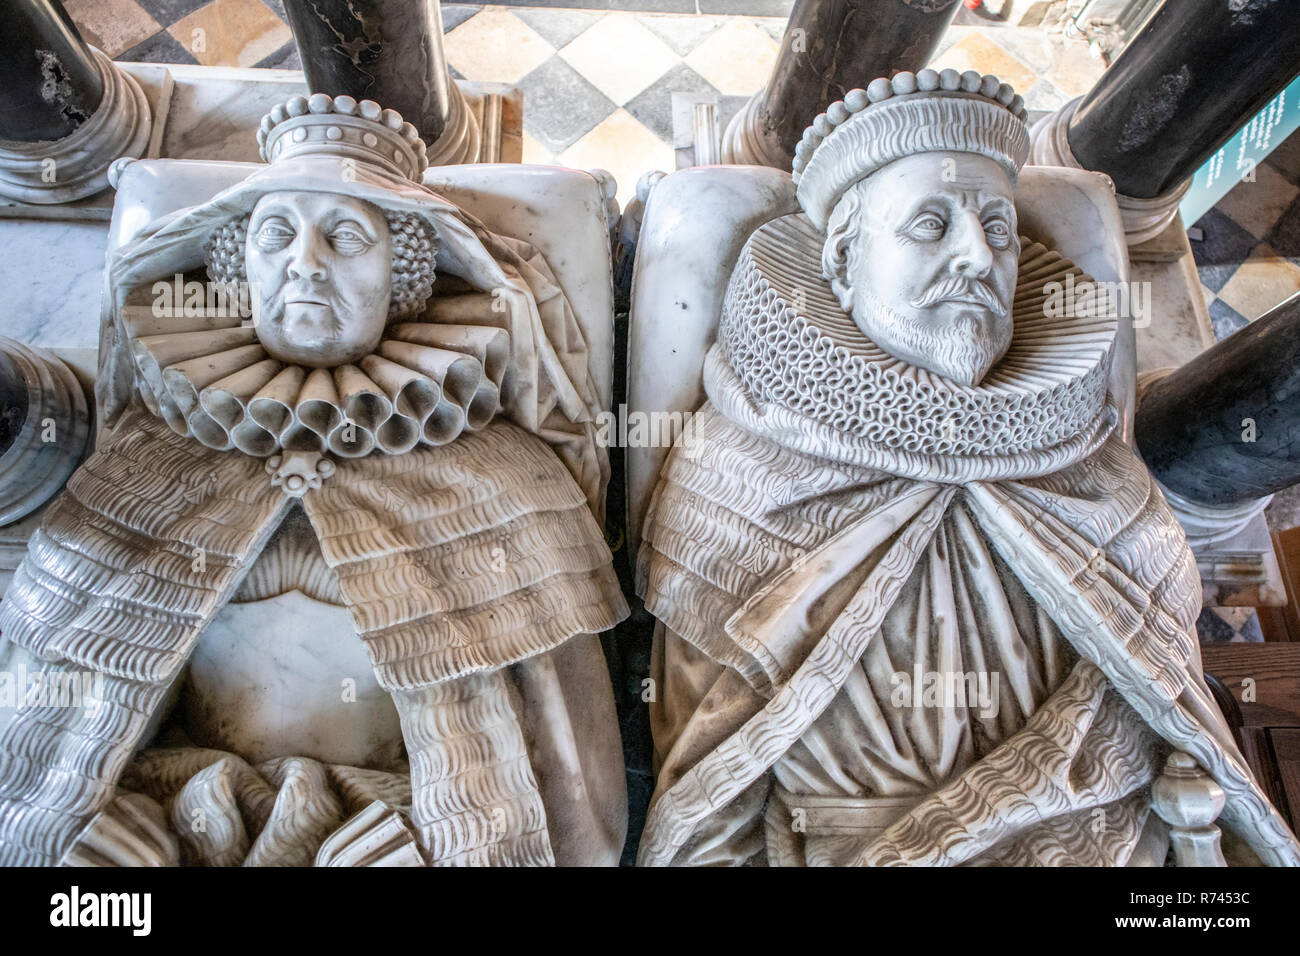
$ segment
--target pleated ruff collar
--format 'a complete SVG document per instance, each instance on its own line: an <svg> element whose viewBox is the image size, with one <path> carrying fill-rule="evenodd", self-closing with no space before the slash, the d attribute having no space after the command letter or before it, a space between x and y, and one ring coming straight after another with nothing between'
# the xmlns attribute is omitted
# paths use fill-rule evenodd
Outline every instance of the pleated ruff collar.
<svg viewBox="0 0 1300 956"><path fill-rule="evenodd" d="M355 459L376 451L398 455L420 445L442 445L488 424L501 407L501 390L511 349L507 332L501 328L416 321L390 325L376 350L358 362L329 369L306 368L276 360L265 353L252 327L235 321L231 326L135 336L132 345L139 391L146 406L177 432L216 450L236 449L253 457L266 457L281 451L322 452Z"/></svg>

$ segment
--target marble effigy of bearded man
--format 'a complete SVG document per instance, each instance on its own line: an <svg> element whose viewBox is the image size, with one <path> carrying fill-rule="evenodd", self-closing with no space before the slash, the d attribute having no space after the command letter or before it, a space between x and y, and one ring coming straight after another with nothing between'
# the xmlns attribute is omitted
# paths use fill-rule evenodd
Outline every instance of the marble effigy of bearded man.
<svg viewBox="0 0 1300 956"><path fill-rule="evenodd" d="M612 692L597 637L627 614L599 522L609 468L592 424L599 406L581 326L547 264L529 244L497 234L420 184L426 154L413 126L372 102L319 94L294 98L265 117L259 138L267 164L205 203L162 217L110 257L100 379L101 440L45 517L0 609L3 636L49 672L92 672L95 707L22 706L0 735L0 863L173 863L228 865L616 864L626 828L625 782ZM154 282L203 267L215 281L248 284L253 320L179 319L140 308ZM351 610L341 629L256 617L258 603L226 604L252 587L251 600L295 588ZM327 664L362 653L349 696Z"/></svg>
<svg viewBox="0 0 1300 956"><path fill-rule="evenodd" d="M659 774L639 852L642 865L766 864L773 865L1162 865L1169 835L1151 809L1150 786L1171 748L1191 753L1227 793L1221 820L1265 863L1296 864L1298 844L1252 779L1203 681L1194 622L1201 606L1197 570L1181 531L1143 464L1119 437L1107 387L1116 319L1050 317L1043 284L1079 271L1057 253L1018 237L1014 190L1029 149L1021 100L995 78L924 71L880 80L835 104L806 132L793 166L801 212L765 223L748 238L729 282L691 439L673 450L649 506L638 562L638 588L658 622L652 674L661 688L651 714Z"/></svg>

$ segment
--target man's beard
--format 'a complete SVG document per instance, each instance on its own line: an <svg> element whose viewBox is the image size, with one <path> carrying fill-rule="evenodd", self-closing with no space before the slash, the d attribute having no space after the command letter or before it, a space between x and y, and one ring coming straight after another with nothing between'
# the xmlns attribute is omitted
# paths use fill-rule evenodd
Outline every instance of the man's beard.
<svg viewBox="0 0 1300 956"><path fill-rule="evenodd" d="M962 385L976 386L1005 353L1010 343L1013 325L1005 306L981 285L997 308L986 310L990 320L982 322L964 314L937 324L925 324L915 318L896 311L879 298L865 290L855 294L855 311L862 308L868 315L854 317L856 323L873 342L896 357L925 368ZM924 307L948 296L952 290L938 288L941 282L921 296L914 305ZM971 309L983 308L972 304Z"/></svg>

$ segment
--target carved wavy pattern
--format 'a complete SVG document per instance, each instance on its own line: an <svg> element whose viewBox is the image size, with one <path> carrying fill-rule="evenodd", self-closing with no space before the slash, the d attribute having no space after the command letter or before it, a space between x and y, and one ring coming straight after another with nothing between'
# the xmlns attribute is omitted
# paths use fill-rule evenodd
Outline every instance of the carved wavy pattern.
<svg viewBox="0 0 1300 956"><path fill-rule="evenodd" d="M1011 839L974 861L974 865L1016 867L1121 866L1127 863L1151 812L1147 798L1142 794L1136 794L1113 803L1045 820L1023 834Z"/></svg>
<svg viewBox="0 0 1300 956"><path fill-rule="evenodd" d="M656 560L666 560L692 569L692 575L708 585L738 598L747 597L764 580L785 569L791 561L821 545L827 538L906 490L912 483L877 471L849 466L825 467L825 463L746 432L706 405L696 418L696 438L702 453L692 456L674 453L663 473L648 512L639 560L643 594L648 582ZM672 614L671 601L661 605L666 614ZM734 480L737 473L747 476L744 482Z"/></svg>
<svg viewBox="0 0 1300 956"><path fill-rule="evenodd" d="M1148 784L1158 769L1152 734L1135 730L1118 712L1128 707L1109 690L1104 675L1092 664L1083 660L1017 734L965 771L961 776L914 807L865 848L857 862L861 865L952 865L972 861L988 848L1050 820L1120 800ZM1097 839L1088 819L1073 837L1088 849L1075 863L1099 859ZM1081 780L1076 772L1079 756L1087 754L1088 766Z"/></svg>
<svg viewBox="0 0 1300 956"><path fill-rule="evenodd" d="M737 797L793 744L831 701L877 629L941 519L956 489L949 488L918 495L910 508L912 520L902 522L900 532L876 562L846 608L792 676L775 691L767 705L693 767L651 805L639 859L646 864L665 864L690 841L696 824ZM748 650L751 640L728 626L728 632L741 648ZM753 668L741 675L754 682L759 676Z"/></svg>
<svg viewBox="0 0 1300 956"><path fill-rule="evenodd" d="M221 750L188 746L164 746L149 747L136 755L123 771L119 784L125 789L144 794L161 804L170 802L191 779L208 768L225 760L231 761L231 765L222 772L236 784L231 787L232 792L238 792L246 805L255 832L269 814L274 795L270 785L258 777L247 763Z"/></svg>
<svg viewBox="0 0 1300 956"><path fill-rule="evenodd" d="M843 527L857 516L865 486L875 486L876 501L883 501L908 483L881 471L830 463L824 458L802 454L742 430L706 402L693 420L692 455L673 455L665 467L662 478L747 516L765 531L803 545L802 536L818 537L823 529ZM836 495L850 488L859 494L847 502ZM735 482L736 473L752 477L752 481Z"/></svg>
<svg viewBox="0 0 1300 956"><path fill-rule="evenodd" d="M193 746L147 749L134 760L122 777L122 786L145 794L167 807L172 830L182 846L184 861L191 866L311 866L322 843L354 814L379 800L398 813L409 811L410 785L405 775L349 767L324 765L307 757L278 758L252 766L236 755Z"/></svg>
<svg viewBox="0 0 1300 956"><path fill-rule="evenodd" d="M504 671L497 670L414 690L394 692L407 743L413 791L412 818L422 850L431 865L554 865L545 812Z"/></svg>
<svg viewBox="0 0 1300 956"><path fill-rule="evenodd" d="M1125 555L1077 537L1072 528L1051 513L1042 510L1002 488L991 486L976 488L971 497L978 503L981 523L1000 546L1013 526L1033 527L1037 546L1024 557L1032 564L1027 568L1011 560L1032 594L1056 618L1056 612L1075 610L1068 597L1076 595L1106 631L1088 635L1087 648L1099 648L1105 639L1117 642L1105 649L1111 655L1120 650L1127 665L1140 667L1145 681L1158 683L1170 700L1176 698L1190 680L1185 668L1192 642L1187 638L1169 641L1175 630L1166 609L1145 600L1136 605L1122 597L1127 576ZM1042 581L1034 576L1046 555L1065 579L1050 592L1042 589ZM1097 554L1103 554L1107 560L1098 564ZM1073 635L1062 625L1063 630L1073 641Z"/></svg>
<svg viewBox="0 0 1300 956"><path fill-rule="evenodd" d="M341 825L345 818L341 802L329 784L327 768L314 760L298 757L275 759L258 765L258 770L277 790L274 808L242 865L249 866L310 866L326 837Z"/></svg>
<svg viewBox="0 0 1300 956"><path fill-rule="evenodd" d="M51 508L0 609L0 631L38 656L65 659L88 668L137 681L160 683L171 679L182 665L202 628L232 594L242 569L272 530L285 499L264 493L265 476L256 462L242 456L214 454L184 441L147 413L136 411L125 416L110 438L81 467Z"/></svg>
<svg viewBox="0 0 1300 956"><path fill-rule="evenodd" d="M418 528L432 523L443 536L435 545L453 549L457 539L530 512L570 509L586 502L567 471L553 462L554 456L538 438L504 422L495 423L483 435L467 436L450 449L421 449L398 458L374 457L349 464L348 482L323 485L324 496L313 494L312 523L320 535L326 560L334 567L343 562L386 552L394 544L401 545L394 528ZM482 452L482 456L446 455L465 443Z"/></svg>
<svg viewBox="0 0 1300 956"><path fill-rule="evenodd" d="M973 516L1032 598L1080 654L1097 665L1132 708L1128 726L1114 730L1115 744L1099 738L1070 766L1076 788L1089 790L1096 807L1104 791L1124 800L1114 781L1144 775L1147 752L1130 749L1149 739L1148 726L1198 759L1230 794L1223 821L1245 832L1264 859L1283 863L1297 860L1293 839L1254 785L1199 678L1199 656L1191 626L1199 602L1194 565L1166 505L1136 457L1113 441L1070 471L1016 483L972 483L965 485ZM717 621L728 621L748 588L771 581L792 552L789 542L761 529L770 516L761 500L738 493L729 498L746 533L737 539L718 531L711 509L726 507L699 491L709 486L693 474L709 466L677 453L652 504L639 565L640 580L650 611L713 659L728 664L759 689L765 667L761 649ZM642 859L666 863L708 829L704 824L761 775L764 761L790 746L776 727L795 728L814 719L834 683L787 696L798 675L759 713L658 798L652 810ZM854 619L847 611L838 627L871 629L871 619L860 607L893 602L877 583L865 594ZM1005 777L1016 780L1044 762L1047 743L1018 752ZM781 556L776 565L749 571L738 549L763 543ZM1045 804L1066 815L1071 805L1058 794ZM788 510L795 515L816 499L802 497ZM760 467L745 472L749 484L762 482ZM963 807L947 807L951 819L962 819ZM1068 829L1051 845L1068 847ZM826 652L849 654L841 644ZM1039 848L1049 858L1047 837ZM1114 860L1110 847L1097 852ZM851 495L837 503L852 507Z"/></svg>
<svg viewBox="0 0 1300 956"><path fill-rule="evenodd" d="M38 654L67 658L53 669L89 668L105 675L107 701L90 717L78 711L19 711L0 741L0 862L51 863L59 860L86 821L112 798L113 784L194 641L272 533L288 504L270 491L261 464L244 456L211 452L173 434L164 423L138 410L128 413L52 508L0 611L4 635ZM341 461L337 479L306 498L306 509L324 543L323 554L342 566L340 592L353 602L386 686L415 688L477 670L494 670L484 693L504 694L503 665L557 645L575 634L607 630L627 613L602 535L572 478L546 444L503 422L445 448L420 448L401 457ZM444 704L441 713L458 715L463 733L441 740L427 734L409 746L416 775L411 810L441 862L553 862L542 808L520 730L497 704L488 707L497 723L483 725L484 702L468 699ZM185 845L194 860L305 863L342 812L339 796L319 785L322 769L307 762L258 770L267 784L209 754L185 757L169 771L184 797L173 797L173 813L206 809L213 828ZM421 573L426 599L413 603L378 583L396 569ZM512 573L491 581L483 563L503 555ZM383 508L383 492L404 496L395 508ZM468 559L458 566L450 555L464 545ZM455 781L435 776L458 769Z"/></svg>
<svg viewBox="0 0 1300 956"><path fill-rule="evenodd" d="M683 566L655 551L644 541L639 556L639 591L647 610L671 629L713 660L737 668L743 665L744 658L725 632L725 623L743 602L729 592L715 587Z"/></svg>
<svg viewBox="0 0 1300 956"><path fill-rule="evenodd" d="M269 795L270 789L244 761L232 756L225 756L215 760L188 779L170 802L170 819L173 830L179 835L183 859L187 865L204 866L239 866L246 857L250 841L235 793L257 785Z"/></svg>
<svg viewBox="0 0 1300 956"><path fill-rule="evenodd" d="M358 617L366 628L379 627L389 620L407 621L430 613L422 588L427 589L431 580L437 583L439 603L446 610L476 607L542 584L555 575L583 576L609 563L609 552L603 541L581 540L573 544L573 528L581 508L565 512L538 512L460 539L457 549L425 549L416 565L393 556L377 559L364 569L348 567L347 586L352 592L368 594L371 600L357 606Z"/></svg>
<svg viewBox="0 0 1300 956"><path fill-rule="evenodd" d="M1056 445L1009 454L965 455L913 452L892 448L852 434L803 413L774 403L755 404L718 344L714 345L705 356L703 380L708 399L720 412L746 430L805 454L883 471L914 480L954 483L1022 478L1050 473L1091 454L1107 439L1119 416L1110 398L1085 429Z"/></svg>
<svg viewBox="0 0 1300 956"><path fill-rule="evenodd" d="M575 483L557 457L536 437L501 421L477 435L463 437L454 453L417 449L398 459L356 461L356 480L327 484L304 499L304 509L319 534L325 559L338 571L340 588L382 683L387 689L413 688L519 660L551 648L578 633L606 631L627 614L606 543ZM402 503L391 510L376 506L385 494Z"/></svg>
<svg viewBox="0 0 1300 956"><path fill-rule="evenodd" d="M378 801L409 817L412 799L409 774L396 773L335 765L329 767L332 782L344 803L346 816L350 817L364 809L372 803Z"/></svg>
<svg viewBox="0 0 1300 956"><path fill-rule="evenodd" d="M90 684L90 695L84 694L83 669L64 662L43 664L42 679L48 687L52 681L77 681L83 689L82 706L22 706L0 736L0 865L53 865L61 860L85 822L109 802L114 794L112 783L147 728L152 713L161 703L167 687L109 677Z"/></svg>
<svg viewBox="0 0 1300 956"><path fill-rule="evenodd" d="M1192 633L1175 642L1168 639L1186 613L1164 603L1137 608L1110 582L1137 562L1133 556L1117 550L1105 552L1109 567L1100 575L1089 567L1091 555L1068 526L1005 486L981 485L971 489L970 500L996 547L1013 567L1032 596L1043 606L1078 651L1096 664L1137 713L1167 741L1191 754L1223 787L1228 800L1220 819L1239 833L1263 861L1275 865L1300 865L1300 845L1254 782L1199 674L1199 652Z"/></svg>
<svg viewBox="0 0 1300 956"><path fill-rule="evenodd" d="M253 602L267 599L296 590L315 600L338 606L343 604L337 576L324 560L315 534L302 512L295 510L284 521L271 541L255 561L232 598L233 602Z"/></svg>

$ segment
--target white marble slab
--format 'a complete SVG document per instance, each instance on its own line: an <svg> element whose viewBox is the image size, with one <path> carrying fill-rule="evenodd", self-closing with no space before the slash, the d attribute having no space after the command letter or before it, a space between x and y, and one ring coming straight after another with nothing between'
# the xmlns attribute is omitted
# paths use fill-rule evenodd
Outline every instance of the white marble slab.
<svg viewBox="0 0 1300 956"><path fill-rule="evenodd" d="M108 222L0 219L0 285L9 301L0 328L2 333L32 346L55 348L97 348L102 277Z"/></svg>
<svg viewBox="0 0 1300 956"><path fill-rule="evenodd" d="M180 698L184 726L196 744L234 751L254 763L287 753L310 756L328 763L381 768L393 767L401 757L402 741L398 716L390 695L378 685L362 641L357 637L349 611L291 591L266 600L225 606L203 633L189 665L189 676Z"/></svg>

